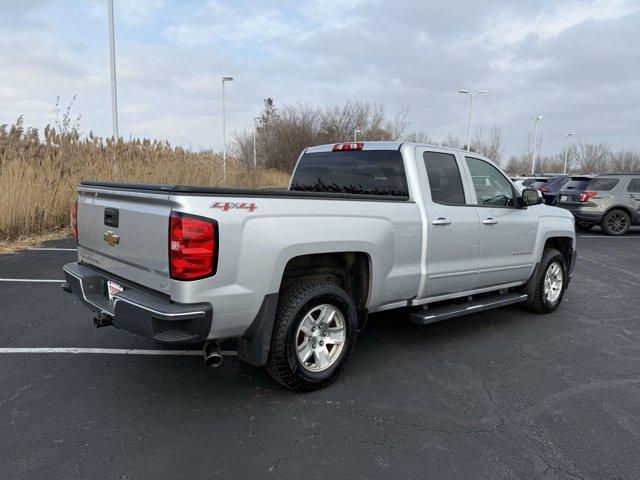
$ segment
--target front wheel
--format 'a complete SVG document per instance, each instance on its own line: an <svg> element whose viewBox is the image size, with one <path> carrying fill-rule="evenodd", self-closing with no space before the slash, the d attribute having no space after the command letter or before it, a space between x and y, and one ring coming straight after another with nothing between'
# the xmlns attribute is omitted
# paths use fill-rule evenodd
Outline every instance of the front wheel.
<svg viewBox="0 0 640 480"><path fill-rule="evenodd" d="M266 367L269 373L276 381L293 390L300 391L308 391L321 388L333 382L346 367L354 348L357 335L357 318L355 305L347 293L341 288L333 283L321 281L300 281L286 288L281 292L276 315L269 354Z"/></svg>
<svg viewBox="0 0 640 480"><path fill-rule="evenodd" d="M544 252L540 263L534 275L529 282L527 289L528 298L527 303L529 308L536 313L549 313L554 311L558 307L562 300L565 292L568 278L568 273L564 257L558 250L551 248L547 248Z"/></svg>

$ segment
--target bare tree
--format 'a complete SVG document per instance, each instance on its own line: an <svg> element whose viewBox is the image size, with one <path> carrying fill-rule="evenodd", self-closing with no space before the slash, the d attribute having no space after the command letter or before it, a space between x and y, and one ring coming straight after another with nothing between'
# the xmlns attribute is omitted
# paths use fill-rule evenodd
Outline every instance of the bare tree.
<svg viewBox="0 0 640 480"><path fill-rule="evenodd" d="M525 175L529 173L531 167L530 162L525 155L521 154L522 155L512 155L508 160L505 168L508 173L512 175Z"/></svg>
<svg viewBox="0 0 640 480"><path fill-rule="evenodd" d="M611 171L611 159L612 153L609 147L602 143L584 143L582 142L577 144L576 155L576 163L581 172L586 173L599 173Z"/></svg>
<svg viewBox="0 0 640 480"><path fill-rule="evenodd" d="M393 140L401 138L408 126L408 110L403 107L393 119L388 118L383 105L379 103L351 100L339 105L328 105L324 107L313 107L303 104L288 104L276 109L273 99L265 99L264 108L257 126L257 156L260 164L286 171L291 171L301 151L309 145L337 142L352 141L355 130L360 130L365 140ZM240 131L234 132L235 154L242 161L248 163L252 161L253 143L253 131Z"/></svg>
<svg viewBox="0 0 640 480"><path fill-rule="evenodd" d="M632 173L640 172L640 152L629 150L622 150L612 155L611 165L613 171L617 172Z"/></svg>
<svg viewBox="0 0 640 480"><path fill-rule="evenodd" d="M461 145L461 141L457 138L455 134L451 132L448 132L445 137L441 143L442 146L453 148L459 148Z"/></svg>
<svg viewBox="0 0 640 480"><path fill-rule="evenodd" d="M502 132L499 126L493 126L490 132L488 140L485 140L481 129L477 130L471 142L471 150L478 152L495 162L495 163L500 164L501 162L504 148L502 144Z"/></svg>
<svg viewBox="0 0 640 480"><path fill-rule="evenodd" d="M307 146L327 143L352 141L356 129L360 131L359 139L370 140L396 140L435 144L456 148L465 146L451 131L439 142L425 132L409 132L408 108L401 108L395 116L389 118L382 103L353 100L344 103L316 107L303 104L286 104L277 108L273 99L267 98L256 128L258 164L286 171L291 171L301 151ZM606 144L585 142L569 145L567 171L575 173L598 173L614 171L627 172L640 171L640 152L631 150L613 152ZM497 163L503 163L504 151L502 128L494 125L486 138L481 130L477 130L471 142L471 150L481 153ZM533 139L531 133L522 153L510 156L506 162L506 170L512 174L526 174L530 172L533 149ZM237 159L250 165L253 161L253 129L234 132L235 154ZM564 149L553 155L538 155L536 168L537 172L560 173L564 168ZM540 136L536 150L540 152L542 141Z"/></svg>

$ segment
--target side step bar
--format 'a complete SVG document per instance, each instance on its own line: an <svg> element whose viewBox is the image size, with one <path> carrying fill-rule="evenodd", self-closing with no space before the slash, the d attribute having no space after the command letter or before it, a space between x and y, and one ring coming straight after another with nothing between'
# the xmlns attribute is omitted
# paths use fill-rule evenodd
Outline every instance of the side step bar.
<svg viewBox="0 0 640 480"><path fill-rule="evenodd" d="M411 322L420 325L424 325L451 318L470 314L526 301L528 295L520 293L507 293L494 297L487 297L458 304L436 307L420 312L411 313L409 318Z"/></svg>

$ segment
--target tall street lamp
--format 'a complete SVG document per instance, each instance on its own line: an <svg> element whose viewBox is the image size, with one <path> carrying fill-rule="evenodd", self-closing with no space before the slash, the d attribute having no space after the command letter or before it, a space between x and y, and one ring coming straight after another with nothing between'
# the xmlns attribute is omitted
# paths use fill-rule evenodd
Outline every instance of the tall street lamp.
<svg viewBox="0 0 640 480"><path fill-rule="evenodd" d="M229 76L222 76L222 92L223 128L223 177L225 184L227 179L226 158L226 106L225 87L225 83L233 81L233 77Z"/></svg>
<svg viewBox="0 0 640 480"><path fill-rule="evenodd" d="M117 99L116 74L115 45L114 23L113 0L108 0L107 4L108 22L109 37L110 59L111 92L112 114L112 124L114 140L117 141L118 137L118 122Z"/></svg>
<svg viewBox="0 0 640 480"><path fill-rule="evenodd" d="M357 142L357 135L358 133L362 133L362 130L360 129L355 129L354 132L354 142Z"/></svg>
<svg viewBox="0 0 640 480"><path fill-rule="evenodd" d="M260 116L256 116L252 119L254 119L254 123L253 142L253 163L254 169L257 165L256 144L256 137L257 133L258 123L261 118Z"/></svg>
<svg viewBox="0 0 640 480"><path fill-rule="evenodd" d="M543 115L538 115L533 117L532 118L532 122L533 120L535 126L534 129L534 140L533 149L532 168L532 172L531 170L532 176L535 172L535 168L537 157L537 139L538 121L543 118Z"/></svg>
<svg viewBox="0 0 640 480"><path fill-rule="evenodd" d="M567 169L568 153L568 143L569 137L573 136L573 132L568 132L565 136L565 145L564 164L564 169L563 173L567 174L566 173Z"/></svg>
<svg viewBox="0 0 640 480"><path fill-rule="evenodd" d="M487 93L487 90L479 90L474 92L469 90L461 89L460 88L459 93L469 95L470 99L469 109L468 128L468 132L467 151L470 151L471 133L472 117L473 103L474 95L479 94L483 94Z"/></svg>

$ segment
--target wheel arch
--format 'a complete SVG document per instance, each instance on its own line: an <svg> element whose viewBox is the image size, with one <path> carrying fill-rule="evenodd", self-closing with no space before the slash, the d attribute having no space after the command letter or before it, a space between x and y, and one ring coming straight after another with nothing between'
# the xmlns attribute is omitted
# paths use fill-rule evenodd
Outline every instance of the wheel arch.
<svg viewBox="0 0 640 480"><path fill-rule="evenodd" d="M255 318L242 336L238 338L238 352L240 359L252 365L259 366L265 366L270 348L279 295L282 289L302 279L329 281L343 288L352 299L356 307L359 320L366 318L368 303L370 299L372 288L372 263L370 254L363 251L336 251L332 252L310 253L299 255L289 258L280 277L279 285L276 292L265 295L259 311Z"/></svg>
<svg viewBox="0 0 640 480"><path fill-rule="evenodd" d="M631 208L626 205L618 204L617 204L607 208L602 216L602 219L613 210L621 210L628 214L630 219L630 222L633 223L637 220L637 215Z"/></svg>
<svg viewBox="0 0 640 480"><path fill-rule="evenodd" d="M371 257L367 252L359 251L340 251L336 252L311 253L295 256L288 261L283 271L279 291L298 280L306 279L328 281L334 283L344 289L351 298L359 311L364 311L370 299L372 278L372 266Z"/></svg>
<svg viewBox="0 0 640 480"><path fill-rule="evenodd" d="M543 250L543 254L547 248L553 248L561 252L565 260L565 263L568 270L570 269L573 261L574 249L574 238L567 236L554 236L546 239Z"/></svg>

